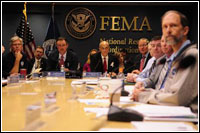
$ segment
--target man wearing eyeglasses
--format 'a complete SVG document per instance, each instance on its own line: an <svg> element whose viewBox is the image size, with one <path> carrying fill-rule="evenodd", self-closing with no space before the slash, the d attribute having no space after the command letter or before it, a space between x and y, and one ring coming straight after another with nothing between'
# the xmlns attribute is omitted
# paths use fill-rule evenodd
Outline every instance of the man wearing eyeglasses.
<svg viewBox="0 0 200 133"><path fill-rule="evenodd" d="M21 38L17 36L13 36L10 41L10 49L11 51L3 57L3 64L2 62L3 70L2 68L3 72L3 77L6 78L7 78L7 76L14 74L18 74L20 70L20 69L24 68L22 69L26 69L28 70L27 74L28 73L30 72L28 68L29 67L29 63L27 59L27 56L22 52L23 48L23 42L22 38Z"/></svg>
<svg viewBox="0 0 200 133"><path fill-rule="evenodd" d="M135 66L132 72L136 74L139 74L145 67L148 61L151 57L150 53L148 51L148 41L149 43L148 39L144 38L141 38L138 42L138 47L140 54L135 57L134 62L134 66Z"/></svg>

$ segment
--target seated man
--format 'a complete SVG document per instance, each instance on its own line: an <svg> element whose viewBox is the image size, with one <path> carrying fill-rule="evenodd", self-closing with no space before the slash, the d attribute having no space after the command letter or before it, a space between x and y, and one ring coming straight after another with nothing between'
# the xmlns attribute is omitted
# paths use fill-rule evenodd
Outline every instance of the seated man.
<svg viewBox="0 0 200 133"><path fill-rule="evenodd" d="M114 54L109 53L109 43L107 41L104 41L100 42L99 46L99 50L100 52L95 54L91 56L91 63L90 65L92 72L100 72L104 73L107 72L107 73L111 72L118 73L119 65L119 61L116 56L112 55Z"/></svg>
<svg viewBox="0 0 200 133"><path fill-rule="evenodd" d="M148 61L151 57L150 53L148 51L148 41L149 43L148 39L144 38L141 38L138 42L138 47L140 54L136 55L134 59L134 65L133 70L132 72L136 74L139 74L146 66Z"/></svg>
<svg viewBox="0 0 200 133"><path fill-rule="evenodd" d="M126 74L130 72L132 72L133 66L134 68L133 57L129 54L128 54L126 49L124 48L120 50L120 53L123 58L123 61L124 69L123 73Z"/></svg>
<svg viewBox="0 0 200 133"><path fill-rule="evenodd" d="M34 54L35 58L33 58L30 62L30 68L32 69L31 73L34 73L36 69L42 68L41 69L40 71L46 71L47 63L47 59L46 59L42 57L44 54L44 48L40 46L38 46L35 51Z"/></svg>
<svg viewBox="0 0 200 133"><path fill-rule="evenodd" d="M164 35L163 37L162 35L161 44L161 48L162 50L165 55L158 59L156 64L155 69L150 76L141 82L137 82L136 84L136 88L137 86L139 87L144 86L146 88L152 88L159 89L164 78L165 73L166 74L169 63L171 59L172 58L170 58L173 53L173 49L172 49L171 45L167 45L165 39Z"/></svg>
<svg viewBox="0 0 200 133"><path fill-rule="evenodd" d="M153 57L149 60L146 66L141 73L137 76L134 75L136 74L128 74L127 79L127 81L132 82L137 82L145 80L145 78L148 78L153 70L155 66L156 62L156 60L160 58L162 55L163 57L163 53L161 49L161 38L160 36L157 36L153 37L150 44L149 44L151 47L151 51L148 52L152 52Z"/></svg>
<svg viewBox="0 0 200 133"><path fill-rule="evenodd" d="M187 39L187 35L189 30L188 23L186 16L181 13L177 11L168 11L163 15L162 20L162 27L163 35L165 36L167 44L172 46L174 52L172 56L172 60L168 68L163 80L158 90L150 89L135 89L133 93L133 99L140 102L147 103L163 105L170 105L187 106L191 107L194 112L198 112L198 54L197 45L192 43Z"/></svg>
<svg viewBox="0 0 200 133"><path fill-rule="evenodd" d="M11 51L3 57L3 61L2 65L3 75L4 78L8 78L6 77L12 74L18 74L22 68L27 70L27 73L31 72L29 70L29 63L27 59L27 56L22 52L23 48L23 41L20 37L16 36L15 36L11 38L10 43L10 47Z"/></svg>
<svg viewBox="0 0 200 133"><path fill-rule="evenodd" d="M56 50L52 53L49 55L47 62L47 71L60 71L61 66L64 66L64 71L67 72L71 70L77 70L78 66L78 58L76 54L77 53L75 53L70 50L68 50L69 45L66 40L65 38L61 37L59 37L56 41L57 50Z"/></svg>

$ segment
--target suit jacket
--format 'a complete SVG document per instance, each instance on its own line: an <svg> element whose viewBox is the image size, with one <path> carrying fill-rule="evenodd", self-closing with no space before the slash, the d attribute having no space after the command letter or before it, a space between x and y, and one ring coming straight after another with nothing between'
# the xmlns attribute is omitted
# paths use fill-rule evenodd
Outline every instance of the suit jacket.
<svg viewBox="0 0 200 133"><path fill-rule="evenodd" d="M47 63L47 59L43 58L41 58L40 67L41 69L42 67L41 71L46 71ZM31 68L30 72L31 71L33 67L35 62L35 58L31 59L33 60L30 60L30 70Z"/></svg>
<svg viewBox="0 0 200 133"><path fill-rule="evenodd" d="M133 56L132 56L128 54L127 54L124 59L123 64L124 62L124 74L129 73L131 73L133 69L134 65L134 61L133 63L134 59Z"/></svg>
<svg viewBox="0 0 200 133"><path fill-rule="evenodd" d="M97 53L91 56L91 65L90 63L91 71L94 72L102 72L102 73L104 72L103 65L102 56L101 58L101 53L99 53L101 52ZM117 57L112 54L109 53L108 56L108 68L107 72L113 72L118 73L119 63L119 59L118 61Z"/></svg>
<svg viewBox="0 0 200 133"><path fill-rule="evenodd" d="M47 71L60 71L59 60L59 53L57 49L56 51L55 51L49 55L47 62ZM77 70L78 66L78 58L76 54L74 52L67 50L66 61L65 59L64 64L65 68L68 68L70 70Z"/></svg>
<svg viewBox="0 0 200 133"><path fill-rule="evenodd" d="M132 66L134 66L132 70L134 70L138 69L139 71L140 67L140 62L142 58L142 54L139 54L135 56L134 61L134 65ZM148 61L151 57L150 53L148 51L147 58L146 56L144 64L143 69L146 67Z"/></svg>
<svg viewBox="0 0 200 133"><path fill-rule="evenodd" d="M11 71L14 65L15 60L15 56L13 52L10 52L4 56L2 62L2 67L3 75L1 75L5 78L10 75L10 71ZM30 71L29 65L29 61L27 60L27 56L23 53L22 52L22 57L20 61L19 67L19 71L18 71L20 74L20 69L27 69L27 74L31 73L30 72L29 69Z"/></svg>
<svg viewBox="0 0 200 133"><path fill-rule="evenodd" d="M145 85L145 88L155 88L155 86L157 83L161 72L165 64L166 59L166 55L163 56L158 59L157 59L155 68L154 69L149 77L150 78L147 78L143 81Z"/></svg>
<svg viewBox="0 0 200 133"><path fill-rule="evenodd" d="M198 108L198 58L198 54L197 45L195 44L191 44L183 50L182 51L180 55L175 58L172 64L172 67L165 83L165 85L163 89L159 90L151 90L145 91L139 94L139 102L150 103L154 104L169 105L189 106L196 112Z"/></svg>

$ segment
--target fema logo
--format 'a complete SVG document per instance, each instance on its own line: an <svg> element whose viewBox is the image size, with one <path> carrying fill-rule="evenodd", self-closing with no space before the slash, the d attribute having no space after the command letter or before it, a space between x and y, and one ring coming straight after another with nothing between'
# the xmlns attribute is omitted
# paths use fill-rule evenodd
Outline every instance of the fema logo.
<svg viewBox="0 0 200 133"><path fill-rule="evenodd" d="M65 20L65 27L68 33L73 37L77 39L84 39L90 37L94 32L96 28L96 18L94 14L88 9L87 8L83 8L79 7L81 8L76 8L70 11L66 17Z"/></svg>

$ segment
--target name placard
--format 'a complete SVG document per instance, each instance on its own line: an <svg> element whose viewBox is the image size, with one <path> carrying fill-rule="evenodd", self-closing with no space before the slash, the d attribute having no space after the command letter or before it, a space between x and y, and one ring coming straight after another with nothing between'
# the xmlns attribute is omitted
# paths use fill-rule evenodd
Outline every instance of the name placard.
<svg viewBox="0 0 200 133"><path fill-rule="evenodd" d="M43 72L43 77L65 77L65 72L51 71L47 72Z"/></svg>
<svg viewBox="0 0 200 133"><path fill-rule="evenodd" d="M83 74L83 77L100 77L101 76L101 72L87 72Z"/></svg>
<svg viewBox="0 0 200 133"><path fill-rule="evenodd" d="M19 79L20 79L19 75L12 75L14 76L10 76L6 79L8 80L8 84L13 83L19 83Z"/></svg>

